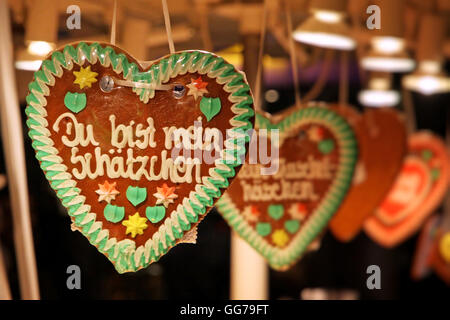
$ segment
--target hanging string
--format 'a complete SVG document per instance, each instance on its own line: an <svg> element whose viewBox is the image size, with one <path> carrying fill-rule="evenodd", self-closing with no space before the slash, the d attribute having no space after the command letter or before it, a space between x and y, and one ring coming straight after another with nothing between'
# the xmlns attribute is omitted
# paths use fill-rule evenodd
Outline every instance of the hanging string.
<svg viewBox="0 0 450 320"><path fill-rule="evenodd" d="M294 85L295 97L295 103L297 108L300 108L301 103L300 98L300 94L298 74L298 63L296 53L294 40L293 35L293 27L290 7L288 1L284 1L285 6L285 12L289 39L290 59Z"/></svg>
<svg viewBox="0 0 450 320"><path fill-rule="evenodd" d="M375 112L372 107L364 106L363 108L364 112L364 116L367 124L368 130L367 129L368 133L371 137L376 137L379 133L379 127L375 120L374 115ZM369 75L372 77L376 77L376 75ZM370 84L370 80L369 78L369 82ZM390 83L391 79L389 79Z"/></svg>
<svg viewBox="0 0 450 320"><path fill-rule="evenodd" d="M174 41L173 40L171 26L169 11L168 9L167 2L166 0L162 0L163 13L164 17L165 24L167 37L168 39L169 49L171 54L175 53Z"/></svg>
<svg viewBox="0 0 450 320"><path fill-rule="evenodd" d="M162 84L158 85L132 81L128 80L119 79L115 77L105 76L101 79L100 84L101 90L105 92L110 92L114 89L120 88L121 86L129 87L146 89L155 90L172 90L180 84L176 83L166 85ZM110 37L110 43L115 46L116 42L116 35L117 13L117 0L114 0L113 10L113 14L111 26ZM171 35L170 26L170 21L168 17L167 5L165 6L164 15L166 19L166 12L167 10L166 28L167 26L167 20L168 22L168 32L169 44L173 50L173 43ZM163 0L163 8L166 1ZM173 53L172 49L170 53Z"/></svg>
<svg viewBox="0 0 450 320"><path fill-rule="evenodd" d="M340 54L340 62L341 68L340 72L339 89L339 103L341 106L348 105L348 93L349 83L348 85L349 80L349 76L348 71L349 65L348 61L349 59L348 52L343 50Z"/></svg>
<svg viewBox="0 0 450 320"><path fill-rule="evenodd" d="M298 90L296 93L296 101L302 101L305 106L308 101L316 99L322 91L328 80L330 73L334 55L334 50L318 49L321 54L324 54L321 69L316 82L304 96L302 100L300 100L300 95ZM262 67L262 55L266 30L267 12L264 12L263 23L261 33L264 37L260 38L259 62L260 61L258 66L255 89L255 109L259 108L257 101L259 101L260 86ZM289 46L293 46L295 49L295 43L293 37L289 34L290 39ZM296 66L292 68L294 73L298 73L298 59L296 59L295 62ZM292 28L292 19L289 13L286 18L291 20L287 24ZM298 80L298 75L293 74L294 80ZM299 84L295 85L295 89L299 90ZM267 10L266 0L264 2L265 10ZM290 54L293 57L298 58L296 53L294 55ZM277 34L276 27L274 33ZM291 53L292 49L288 49Z"/></svg>
<svg viewBox="0 0 450 320"><path fill-rule="evenodd" d="M367 131L370 136L374 138L375 137L380 133L378 124L376 122L374 116L374 112L376 112L369 107L365 107L364 110L364 115L367 122L368 130Z"/></svg>
<svg viewBox="0 0 450 320"><path fill-rule="evenodd" d="M319 96L327 82L330 72L332 63L334 56L334 51L327 49L322 49L322 53L324 53L324 61L323 61L320 73L316 81L311 89L305 94L303 98L303 102L305 105L310 101L314 100Z"/></svg>
<svg viewBox="0 0 450 320"><path fill-rule="evenodd" d="M199 15L200 23L200 31L204 50L209 51L209 52L213 51L213 46L210 33L209 31L208 10L208 6L206 2L205 1L197 0L196 2Z"/></svg>
<svg viewBox="0 0 450 320"><path fill-rule="evenodd" d="M176 91L177 93L182 92L183 85L180 83L159 84L151 83L139 82L128 80L120 79L114 76L104 75L101 79L99 84L100 88L103 92L108 93L116 89L123 87L142 88L142 89L155 90L165 91L172 90Z"/></svg>
<svg viewBox="0 0 450 320"><path fill-rule="evenodd" d="M261 96L261 87L263 67L263 55L265 42L267 19L268 9L267 0L264 0L263 9L263 14L261 28L260 39L258 59L258 66L255 83L255 109L261 111L262 109L260 100Z"/></svg>
<svg viewBox="0 0 450 320"><path fill-rule="evenodd" d="M404 109L406 117L407 130L408 134L413 134L416 130L416 122L415 113L412 96L410 92L405 88L403 88L402 91Z"/></svg>
<svg viewBox="0 0 450 320"><path fill-rule="evenodd" d="M117 0L114 0L113 10L113 14L111 27L110 38L110 43L113 45L117 44L116 43L116 32L117 8Z"/></svg>

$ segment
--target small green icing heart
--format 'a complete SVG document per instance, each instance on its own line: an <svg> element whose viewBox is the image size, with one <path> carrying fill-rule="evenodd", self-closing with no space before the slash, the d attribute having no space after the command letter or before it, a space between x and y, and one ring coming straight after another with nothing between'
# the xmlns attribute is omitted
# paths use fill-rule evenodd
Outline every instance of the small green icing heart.
<svg viewBox="0 0 450 320"><path fill-rule="evenodd" d="M268 213L270 217L276 220L278 220L282 217L284 213L284 209L283 205L269 205L268 209Z"/></svg>
<svg viewBox="0 0 450 320"><path fill-rule="evenodd" d="M433 155L432 151L425 149L427 150L423 150L421 155L423 160L428 161L432 159Z"/></svg>
<svg viewBox="0 0 450 320"><path fill-rule="evenodd" d="M264 237L270 234L271 232L271 227L270 223L265 223L259 222L258 224L257 222L256 229L257 232L260 236Z"/></svg>
<svg viewBox="0 0 450 320"><path fill-rule="evenodd" d="M146 215L150 222L155 223L157 223L161 221L165 216L166 211L164 206L158 206L152 207L150 206L146 208Z"/></svg>
<svg viewBox="0 0 450 320"><path fill-rule="evenodd" d="M147 192L146 188L143 188L130 186L127 188L126 195L128 200L135 206L139 205L141 203L145 200L147 196Z"/></svg>
<svg viewBox="0 0 450 320"><path fill-rule="evenodd" d="M436 168L433 168L430 173L431 175L432 181L434 181L438 179L440 175L440 169Z"/></svg>
<svg viewBox="0 0 450 320"><path fill-rule="evenodd" d="M113 205L109 204L108 203L104 209L104 215L107 221L109 221L113 223L117 223L124 219L125 214L125 210L124 207L120 207Z"/></svg>
<svg viewBox="0 0 450 320"><path fill-rule="evenodd" d="M284 225L286 230L290 233L293 234L297 232L300 226L300 222L297 220L287 220Z"/></svg>
<svg viewBox="0 0 450 320"><path fill-rule="evenodd" d="M333 151L334 149L334 143L332 139L326 139L319 142L318 147L319 151L323 154L327 154Z"/></svg>
<svg viewBox="0 0 450 320"><path fill-rule="evenodd" d="M86 106L86 94L84 93L75 93L67 92L64 99L64 103L67 108L71 111L75 113L77 113L83 110Z"/></svg>
<svg viewBox="0 0 450 320"><path fill-rule="evenodd" d="M221 108L221 103L220 98L212 98L202 97L201 101L200 102L200 109L207 119L207 121L209 121L220 112Z"/></svg>

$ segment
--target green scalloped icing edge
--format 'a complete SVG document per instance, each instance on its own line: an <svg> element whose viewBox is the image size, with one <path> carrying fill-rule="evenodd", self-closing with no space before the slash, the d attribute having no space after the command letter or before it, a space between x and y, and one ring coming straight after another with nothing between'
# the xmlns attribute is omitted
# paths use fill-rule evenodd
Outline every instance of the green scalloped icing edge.
<svg viewBox="0 0 450 320"><path fill-rule="evenodd" d="M338 141L340 153L339 164L335 179L322 202L291 242L286 248L280 249L270 245L267 241L257 234L256 230L247 223L227 192L217 201L216 208L232 228L267 260L272 268L282 270L287 268L298 260L305 252L308 246L317 236L338 209L351 184L353 173L357 160L358 151L356 138L352 129L345 119L333 111L322 107L310 107L297 110L276 124L260 114L256 114L256 120L255 127L262 129L280 129L280 141L292 131L301 126L304 122L322 124L332 131Z"/></svg>
<svg viewBox="0 0 450 320"><path fill-rule="evenodd" d="M128 61L127 57L122 53L117 54L113 48L96 43L88 44L83 41L54 51L34 75L34 81L29 84L26 112L30 138L38 159L47 179L71 217L75 226L99 251L107 256L119 273L136 271L156 261L180 240L186 231L191 230L191 224L196 223L199 219L222 193L220 189L228 187L229 183L228 179L235 176L234 168L241 165L246 151L245 144L250 140L245 131L254 127L251 120L254 115L252 96L244 75L223 59L211 53L200 51L184 51L169 55L154 64L146 72L141 72L136 64ZM54 86L55 77L59 78L65 70L71 70L75 64L82 65L86 60L92 64L99 62L105 67L111 66L117 74L122 74L124 79L141 82L161 84L180 74L198 72L216 80L228 94L228 100L233 103L231 109L235 115L230 121L231 128L220 160L209 171L209 176L202 178L202 184L197 184L194 191L171 213L150 240L137 248L134 241L127 239L119 241L114 238L109 238L109 231L102 228L102 223L96 220L96 214L91 212L74 180L59 156L47 126L46 96L50 94L49 86ZM133 88L133 90L144 104L156 95L152 89Z"/></svg>

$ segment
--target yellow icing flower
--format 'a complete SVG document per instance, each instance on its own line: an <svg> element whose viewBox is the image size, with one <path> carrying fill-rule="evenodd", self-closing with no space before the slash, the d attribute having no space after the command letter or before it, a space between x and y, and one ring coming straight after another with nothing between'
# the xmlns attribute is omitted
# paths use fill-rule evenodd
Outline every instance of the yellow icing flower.
<svg viewBox="0 0 450 320"><path fill-rule="evenodd" d="M91 66L89 66L86 68L81 67L79 72L75 71L72 73L75 75L75 79L76 78L74 82L75 84L79 84L81 89L85 87L91 87L92 83L97 82L96 75L97 77L98 73L91 71Z"/></svg>
<svg viewBox="0 0 450 320"><path fill-rule="evenodd" d="M282 229L278 229L274 231L272 235L272 239L273 243L279 247L283 247L286 246L287 242L289 241L289 237L287 233Z"/></svg>
<svg viewBox="0 0 450 320"><path fill-rule="evenodd" d="M133 216L129 216L128 219L122 222L123 225L126 226L126 234L131 233L131 237L135 238L137 234L142 235L144 231L148 226L146 225L147 218L140 217L139 213L137 211Z"/></svg>

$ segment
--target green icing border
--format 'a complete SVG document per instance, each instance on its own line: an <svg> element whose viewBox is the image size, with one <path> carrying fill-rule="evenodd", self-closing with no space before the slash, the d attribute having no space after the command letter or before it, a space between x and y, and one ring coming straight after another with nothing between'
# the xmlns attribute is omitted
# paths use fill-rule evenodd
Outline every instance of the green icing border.
<svg viewBox="0 0 450 320"><path fill-rule="evenodd" d="M322 107L314 106L297 110L276 124L272 123L271 120L260 114L256 114L256 127L260 129L280 129L280 142L294 130L305 122L323 124L335 134L340 150L339 167L334 181L319 207L317 207L312 216L304 224L291 242L286 248L280 249L269 244L263 237L259 236L255 229L249 225L240 212L227 192L217 201L216 206L218 210L232 228L245 240L262 255L266 258L272 268L279 270L284 270L297 261L306 251L308 246L326 225L329 220L338 209L351 184L354 170L357 160L358 151L356 138L352 129L345 119L333 111Z"/></svg>
<svg viewBox="0 0 450 320"><path fill-rule="evenodd" d="M252 96L244 75L223 59L211 53L200 51L184 51L169 55L154 64L146 72L141 72L136 64L128 61L127 57L122 53L117 54L112 47L95 43L89 44L81 42L75 44L67 45L51 54L34 75L34 81L29 84L26 112L30 138L38 159L47 179L71 217L76 228L113 263L119 273L136 271L156 261L180 240L185 233L191 229L191 225L199 220L199 216L204 215L222 193L220 189L228 187L229 183L228 179L235 176L234 168L241 165L246 151L245 144L250 139L243 131L253 128L252 119L254 115ZM102 223L96 220L96 214L90 212L90 206L85 204L85 198L80 192L58 153L48 129L46 105L46 98L50 93L49 87L54 85L56 77L60 77L65 70L71 70L75 64L83 64L86 60L92 64L99 62L105 67L112 66L113 70L128 80L159 84L169 81L171 77L189 72L198 72L216 80L228 94L228 100L233 103L231 109L235 115L230 121L231 127L222 156L228 158L219 160L214 167L210 169L208 177L203 177L203 184L197 184L194 191L171 213L158 230L143 246L136 247L134 241L129 239L118 241L114 238L109 238L109 231L102 228ZM133 88L134 92L139 95L141 101L146 104L156 93L151 89Z"/></svg>

